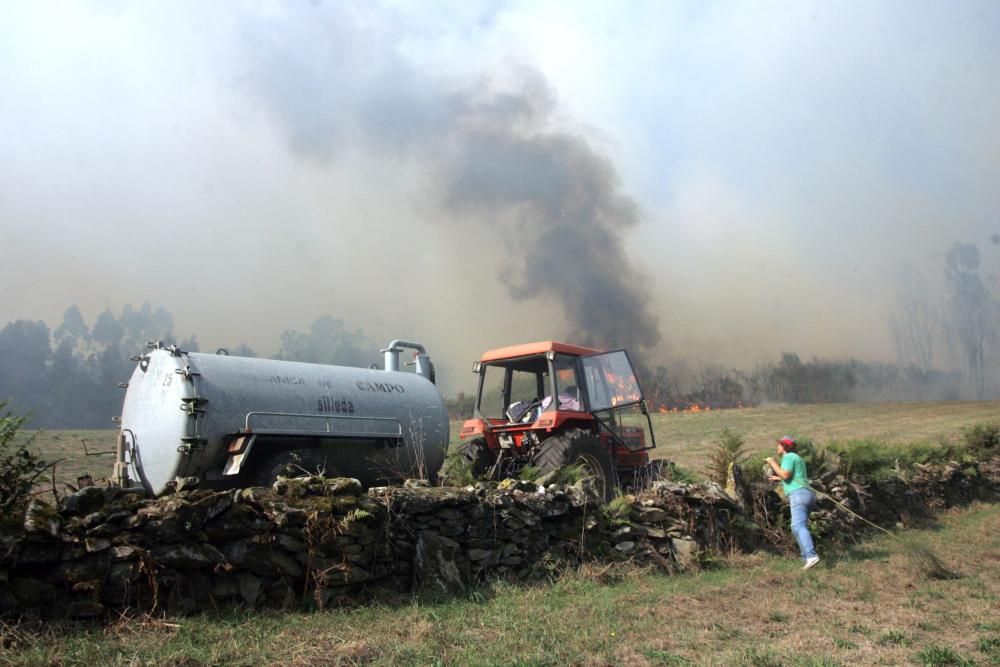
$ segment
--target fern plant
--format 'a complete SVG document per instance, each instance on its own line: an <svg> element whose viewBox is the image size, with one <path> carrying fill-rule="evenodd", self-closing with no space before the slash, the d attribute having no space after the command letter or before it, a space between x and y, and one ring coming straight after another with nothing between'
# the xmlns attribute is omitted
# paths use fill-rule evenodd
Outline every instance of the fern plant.
<svg viewBox="0 0 1000 667"><path fill-rule="evenodd" d="M724 486L729 473L730 465L743 463L750 457L750 453L746 450L744 437L726 427L721 433L719 438L708 455L707 473L710 480Z"/></svg>

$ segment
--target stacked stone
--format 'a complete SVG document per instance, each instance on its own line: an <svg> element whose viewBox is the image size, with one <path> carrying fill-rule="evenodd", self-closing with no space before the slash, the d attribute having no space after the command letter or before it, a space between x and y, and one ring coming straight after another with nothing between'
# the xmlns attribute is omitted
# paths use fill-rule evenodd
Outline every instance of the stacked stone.
<svg viewBox="0 0 1000 667"><path fill-rule="evenodd" d="M1000 456L963 466L956 462L941 464L918 464L889 478L876 480L849 477L835 468L811 482L818 493L818 508L810 516L811 531L822 537L846 538L855 536L871 527L855 515L859 515L868 521L886 528L901 527L929 519L938 511L950 507L964 505L976 499L995 500L1000 486ZM778 497L767 487L763 487L754 494L760 497L767 495ZM773 515L787 521L787 510ZM762 524L765 520L756 514L754 520Z"/></svg>
<svg viewBox="0 0 1000 667"><path fill-rule="evenodd" d="M172 611L186 612L229 604L262 605L298 604L307 589L322 606L352 586L391 575L394 556L381 537L386 514L382 505L364 495L357 480L310 478L303 480L279 480L274 489L250 488L231 492L183 491L159 500L146 500L138 494L90 487L61 500L59 512L36 500L29 506L22 531L4 531L0 545L0 614L26 606L42 615L53 611L79 617L98 615L107 609L164 607Z"/></svg>
<svg viewBox="0 0 1000 667"><path fill-rule="evenodd" d="M410 575L414 588L431 593L451 593L490 577L527 578L543 573L555 563L576 563L603 539L599 530L600 504L593 489L588 485L539 487L532 483L506 480L498 484L482 483L462 489L387 487L372 489L369 494L382 500L389 515L388 535L397 557L397 573Z"/></svg>
<svg viewBox="0 0 1000 667"><path fill-rule="evenodd" d="M789 543L781 501L772 490L735 489L729 495L717 486L656 482L648 492L603 505L587 479L573 486L545 485L509 480L463 488L430 488L425 481L364 491L355 479L281 479L272 487L219 492L180 488L172 496L151 500L131 491L90 487L62 499L57 509L33 500L23 520L0 519L0 617L49 616L94 617L125 608L182 612L236 606L328 605L362 599L378 590L450 594L489 578L530 579L585 560L632 560L673 570L699 563L704 552L788 547ZM916 508L944 507L981 497L995 498L1000 486L1000 458L965 469L957 464L918 467L909 478L864 484L835 473L815 482L819 489L884 527L913 514ZM843 538L865 526L825 500L813 519L828 520Z"/></svg>
<svg viewBox="0 0 1000 667"><path fill-rule="evenodd" d="M726 551L751 547L756 542L756 527L747 520L738 502L715 484L695 485L659 481L653 483L650 489L636 497L625 497L627 512L612 512L608 519L619 526L609 534L615 550L619 554L669 570L684 569L700 564L706 551Z"/></svg>

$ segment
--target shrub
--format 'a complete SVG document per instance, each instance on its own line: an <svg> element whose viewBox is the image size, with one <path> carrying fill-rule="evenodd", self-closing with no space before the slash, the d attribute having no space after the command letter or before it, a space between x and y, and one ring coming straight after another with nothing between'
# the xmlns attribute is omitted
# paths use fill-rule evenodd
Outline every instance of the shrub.
<svg viewBox="0 0 1000 667"><path fill-rule="evenodd" d="M992 423L979 423L967 428L963 432L963 439L967 447L972 450L976 454L991 454L1000 452L1000 423L994 422Z"/></svg>
<svg viewBox="0 0 1000 667"><path fill-rule="evenodd" d="M773 453L761 452L751 456L741 465L743 470L745 481L749 484L753 484L762 483L767 481L767 473L765 473L765 467L769 467L766 463L766 458L774 455Z"/></svg>
<svg viewBox="0 0 1000 667"><path fill-rule="evenodd" d="M967 450L944 443L922 442L907 444L891 444L875 439L857 439L830 443L828 447L829 451L836 455L842 472L847 475L865 477L873 479L884 479L894 476L916 464L939 464L954 460L966 463L972 462L973 458Z"/></svg>
<svg viewBox="0 0 1000 667"><path fill-rule="evenodd" d="M749 458L750 454L745 448L745 442L743 436L726 428L722 432L713 449L709 452L707 470L709 479L723 486L726 486L730 465L735 464L742 464Z"/></svg>
<svg viewBox="0 0 1000 667"><path fill-rule="evenodd" d="M463 452L453 448L449 448L449 452L447 453L440 477L439 483L449 486L462 487L472 485L477 481L473 471L472 463L466 458Z"/></svg>
<svg viewBox="0 0 1000 667"><path fill-rule="evenodd" d="M527 465L520 469L518 478L523 481L533 482L541 476L541 471L537 466Z"/></svg>
<svg viewBox="0 0 1000 667"><path fill-rule="evenodd" d="M836 455L842 473L847 476L874 479L886 479L897 475L903 463L908 461L909 454L905 448L892 445L876 439L865 438L831 442L828 446L829 451Z"/></svg>
<svg viewBox="0 0 1000 667"><path fill-rule="evenodd" d="M19 431L28 418L7 412L0 417L0 516L11 516L25 509L36 481L50 466L28 449L35 439L35 435L25 438L19 437ZM0 413L6 409L7 402L0 402Z"/></svg>

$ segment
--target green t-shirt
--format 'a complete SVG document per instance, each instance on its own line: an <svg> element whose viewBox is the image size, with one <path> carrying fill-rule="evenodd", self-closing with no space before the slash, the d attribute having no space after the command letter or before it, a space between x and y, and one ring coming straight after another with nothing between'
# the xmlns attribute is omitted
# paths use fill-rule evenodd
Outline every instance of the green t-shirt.
<svg viewBox="0 0 1000 667"><path fill-rule="evenodd" d="M782 480L783 489L787 496L789 492L808 487L809 484L806 470L806 466L802 458L797 454L793 452L787 452L782 457L780 466L783 470L791 472L792 476L787 480Z"/></svg>

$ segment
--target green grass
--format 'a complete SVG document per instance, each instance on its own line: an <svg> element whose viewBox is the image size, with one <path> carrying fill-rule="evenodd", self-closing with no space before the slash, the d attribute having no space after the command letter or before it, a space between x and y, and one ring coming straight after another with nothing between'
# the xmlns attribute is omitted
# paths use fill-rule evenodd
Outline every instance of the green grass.
<svg viewBox="0 0 1000 667"><path fill-rule="evenodd" d="M322 612L233 612L173 618L138 618L116 622L106 627L0 627L0 664L125 665L301 665L324 664L563 665L567 664L700 665L970 664L968 660L990 665L998 647L994 602L969 597L963 580L928 582L894 548L891 540L879 538L841 554L826 554L825 566L803 574L796 559L759 554L731 557L722 568L672 577L626 566L613 571L587 566L550 584L523 586L503 581L480 587L464 598L427 603L407 598L395 605L381 604ZM945 515L936 529L920 531L918 537L992 594L1000 591L1000 562L995 559L995 536L1000 529L1000 505L975 505L970 509ZM922 597L925 609L917 610L905 604L914 593L932 586L945 595ZM929 619L942 630L926 630Z"/></svg>

